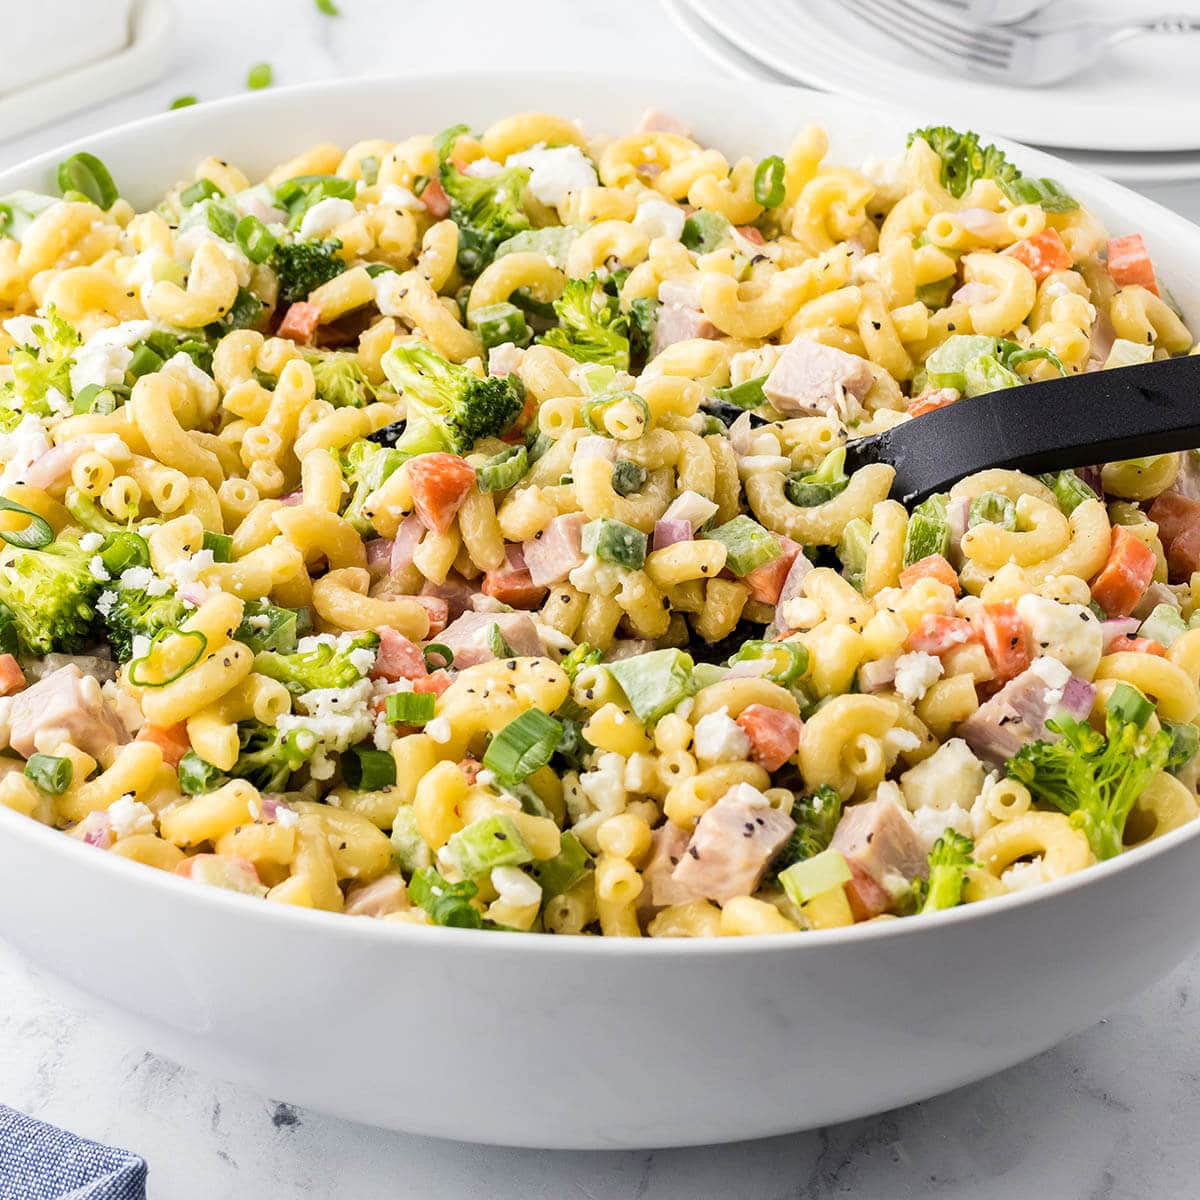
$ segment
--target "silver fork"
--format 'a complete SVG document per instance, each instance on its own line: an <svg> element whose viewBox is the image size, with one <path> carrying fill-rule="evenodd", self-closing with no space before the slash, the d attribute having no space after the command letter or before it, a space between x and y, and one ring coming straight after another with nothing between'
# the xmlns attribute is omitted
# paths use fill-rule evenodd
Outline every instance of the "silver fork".
<svg viewBox="0 0 1200 1200"><path fill-rule="evenodd" d="M936 15L905 0L846 0L846 7L887 36L932 59L951 65L964 74L1009 84L1035 86L1056 83L1089 67L1115 44L1143 34L1200 32L1200 17L1176 14L1141 20L1083 21L1064 28L1035 30L978 26L949 15Z"/></svg>
<svg viewBox="0 0 1200 1200"><path fill-rule="evenodd" d="M1054 4L1056 0L934 0L938 4L963 12L970 21L980 25L1008 25L1021 23Z"/></svg>

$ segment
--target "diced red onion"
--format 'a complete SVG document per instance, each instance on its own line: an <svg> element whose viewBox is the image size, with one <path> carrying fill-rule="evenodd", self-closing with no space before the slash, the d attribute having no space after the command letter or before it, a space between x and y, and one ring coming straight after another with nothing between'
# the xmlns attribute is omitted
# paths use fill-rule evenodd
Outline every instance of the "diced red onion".
<svg viewBox="0 0 1200 1200"><path fill-rule="evenodd" d="M389 572L394 543L394 539L377 538L369 540L366 544L367 565L372 574L385 574Z"/></svg>
<svg viewBox="0 0 1200 1200"><path fill-rule="evenodd" d="M653 549L658 550L673 544L692 540L693 532L691 523L687 520L662 518L655 523L653 539Z"/></svg>
<svg viewBox="0 0 1200 1200"><path fill-rule="evenodd" d="M1064 686L1059 708L1078 720L1085 720L1091 713L1095 697L1095 688L1090 682L1073 675Z"/></svg>
<svg viewBox="0 0 1200 1200"><path fill-rule="evenodd" d="M1084 483L1088 485L1097 495L1100 499L1104 500L1104 491L1102 481L1101 467L1096 466L1076 468L1076 472Z"/></svg>
<svg viewBox="0 0 1200 1200"><path fill-rule="evenodd" d="M290 805L286 802L270 795L263 795L260 802L260 807L263 818L272 821L277 820L281 811L292 811Z"/></svg>
<svg viewBox="0 0 1200 1200"><path fill-rule="evenodd" d="M527 571L523 548L520 544L510 543L505 546L506 564L505 569L509 571Z"/></svg>
<svg viewBox="0 0 1200 1200"><path fill-rule="evenodd" d="M303 504L303 493L302 489L296 489L280 497L280 502L286 506L297 506Z"/></svg>
<svg viewBox="0 0 1200 1200"><path fill-rule="evenodd" d="M962 285L953 293L951 298L954 302L970 306L970 305L986 303L993 299L996 294L996 289L991 285L978 281L972 281Z"/></svg>
<svg viewBox="0 0 1200 1200"><path fill-rule="evenodd" d="M1135 635L1141 624L1137 619L1130 617L1108 619L1101 623L1104 650L1107 653L1111 645L1123 637Z"/></svg>

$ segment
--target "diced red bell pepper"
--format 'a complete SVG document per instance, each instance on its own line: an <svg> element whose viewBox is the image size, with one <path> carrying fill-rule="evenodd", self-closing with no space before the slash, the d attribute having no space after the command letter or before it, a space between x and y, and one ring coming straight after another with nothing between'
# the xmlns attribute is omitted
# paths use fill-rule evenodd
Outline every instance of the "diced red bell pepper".
<svg viewBox="0 0 1200 1200"><path fill-rule="evenodd" d="M380 637L380 641L375 664L369 676L374 679L383 679L393 682L403 679L413 680L426 676L428 672L421 647L389 626L382 626L377 631Z"/></svg>
<svg viewBox="0 0 1200 1200"><path fill-rule="evenodd" d="M1141 653L1162 656L1166 656L1166 648L1160 643L1152 639L1125 634L1111 642L1106 649L1106 653L1128 652Z"/></svg>
<svg viewBox="0 0 1200 1200"><path fill-rule="evenodd" d="M1027 630L1013 603L1006 602L982 606L976 619L976 626L981 636L994 670L997 682L1002 684L1019 675L1030 666Z"/></svg>
<svg viewBox="0 0 1200 1200"><path fill-rule="evenodd" d="M190 748L190 742L184 722L168 727L161 727L147 724L140 729L135 740L151 742L159 746L162 751L164 762L173 767L178 767L180 761Z"/></svg>
<svg viewBox="0 0 1200 1200"><path fill-rule="evenodd" d="M754 226L746 225L736 227L737 232L747 240L756 245L765 245L765 238L761 231Z"/></svg>
<svg viewBox="0 0 1200 1200"><path fill-rule="evenodd" d="M901 570L899 578L901 588L907 588L924 578L933 578L952 588L956 595L961 593L958 575L954 568L946 558L939 554L932 554Z"/></svg>
<svg viewBox="0 0 1200 1200"><path fill-rule="evenodd" d="M419 197L425 205L428 212L437 220L443 220L449 215L450 207L449 199L438 178L433 177L426 184Z"/></svg>
<svg viewBox="0 0 1200 1200"><path fill-rule="evenodd" d="M952 388L940 388L924 392L913 399L910 403L907 410L909 415L914 418L939 409L955 402L960 398L958 391Z"/></svg>
<svg viewBox="0 0 1200 1200"><path fill-rule="evenodd" d="M1048 227L1034 237L1019 241L1002 252L1006 256L1013 257L1028 267L1039 283L1055 270L1066 270L1072 266L1072 258L1056 229Z"/></svg>
<svg viewBox="0 0 1200 1200"><path fill-rule="evenodd" d="M24 689L26 685L26 681L23 671L15 657L10 654L1 654L0 659L0 695L7 696Z"/></svg>
<svg viewBox="0 0 1200 1200"><path fill-rule="evenodd" d="M444 535L449 530L458 511L466 497L476 485L476 470L461 457L447 453L436 452L417 456L408 462L406 469L416 512L426 527Z"/></svg>
<svg viewBox="0 0 1200 1200"><path fill-rule="evenodd" d="M776 534L782 553L779 557L751 571L742 578L742 582L749 587L751 599L773 605L777 604L785 581L793 563L801 550L800 545L785 536Z"/></svg>
<svg viewBox="0 0 1200 1200"><path fill-rule="evenodd" d="M1158 296L1159 292L1154 267L1142 235L1137 233L1108 240L1107 246L1107 269L1110 276L1119 286L1140 285Z"/></svg>
<svg viewBox="0 0 1200 1200"><path fill-rule="evenodd" d="M278 336L304 344L311 342L320 323L321 311L320 306L306 301L296 301L290 305L277 331Z"/></svg>
<svg viewBox="0 0 1200 1200"><path fill-rule="evenodd" d="M1109 617L1127 617L1136 606L1152 580L1156 559L1153 551L1124 527L1118 525L1113 527L1109 556L1105 566L1091 583L1092 596Z"/></svg>
<svg viewBox="0 0 1200 1200"><path fill-rule="evenodd" d="M802 726L800 718L794 714L762 704L751 704L736 717L736 722L743 730L751 742L751 759L768 771L778 770L798 750Z"/></svg>
<svg viewBox="0 0 1200 1200"><path fill-rule="evenodd" d="M939 656L950 651L955 647L976 640L978 636L976 629L964 618L928 612L910 633L905 643L906 650L917 651Z"/></svg>

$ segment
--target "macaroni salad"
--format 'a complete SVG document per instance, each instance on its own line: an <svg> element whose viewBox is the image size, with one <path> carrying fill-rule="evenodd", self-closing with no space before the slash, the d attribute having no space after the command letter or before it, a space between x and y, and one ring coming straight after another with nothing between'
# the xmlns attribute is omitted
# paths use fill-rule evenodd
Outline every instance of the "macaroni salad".
<svg viewBox="0 0 1200 1200"><path fill-rule="evenodd" d="M990 469L908 510L890 498L891 467L844 471L846 441L1015 384L1187 353L1193 343L1138 234L1114 237L1055 181L1026 176L997 149L944 127L916 131L893 160L834 166L822 130L806 127L778 157L729 159L659 112L634 133L594 138L556 115L513 115L486 129L310 149L254 183L231 162L207 158L152 211L135 212L98 158L78 153L59 167L59 196L22 191L0 198L0 803L99 849L178 875L277 902L415 924L616 936L700 936L805 931L937 910L1057 880L1196 818L1200 705L1200 461L1188 452L1039 477Z"/></svg>

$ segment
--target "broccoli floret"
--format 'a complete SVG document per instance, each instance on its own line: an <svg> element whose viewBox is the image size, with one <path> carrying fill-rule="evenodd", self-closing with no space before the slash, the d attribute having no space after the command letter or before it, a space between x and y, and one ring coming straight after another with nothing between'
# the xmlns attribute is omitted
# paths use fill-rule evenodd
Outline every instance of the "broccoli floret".
<svg viewBox="0 0 1200 1200"><path fill-rule="evenodd" d="M231 331L255 327L260 324L266 305L247 288L238 287L233 304L223 316L205 327L205 332L210 338L219 339Z"/></svg>
<svg viewBox="0 0 1200 1200"><path fill-rule="evenodd" d="M1084 832L1097 859L1107 859L1121 852L1125 823L1133 805L1152 777L1165 766L1172 748L1172 734L1162 729L1152 733L1147 725L1155 707L1139 690L1120 682L1107 701L1104 736L1075 718L1059 717L1047 721L1047 728L1062 736L1060 741L1037 741L1023 747L1007 766L1008 775L1024 784L1038 801L1052 806L1069 815L1072 825Z"/></svg>
<svg viewBox="0 0 1200 1200"><path fill-rule="evenodd" d="M363 512L365 500L409 457L405 452L392 448L386 448L365 439L359 439L339 455L339 461L345 481L350 490L350 500L342 515L363 538L373 534L372 522Z"/></svg>
<svg viewBox="0 0 1200 1200"><path fill-rule="evenodd" d="M354 354L342 352L330 352L308 351L303 355L311 365L317 398L327 402L336 407L364 407L375 399L375 389L369 381L360 363Z"/></svg>
<svg viewBox="0 0 1200 1200"><path fill-rule="evenodd" d="M273 252L270 263L278 278L280 303L286 304L305 299L315 289L343 272L347 266L336 254L341 248L341 241L339 240L280 243Z"/></svg>
<svg viewBox="0 0 1200 1200"><path fill-rule="evenodd" d="M378 634L369 631L341 638L336 646L324 640L310 648L287 654L267 651L257 654L254 660L254 670L284 684L293 695L300 695L317 689L346 688L359 681L368 671L380 641ZM360 656L361 651L368 651L371 662L364 662Z"/></svg>
<svg viewBox="0 0 1200 1200"><path fill-rule="evenodd" d="M973 858L974 845L971 839L951 829L946 829L934 844L928 856L929 875L920 912L927 912L954 907L961 903L967 868L975 865Z"/></svg>
<svg viewBox="0 0 1200 1200"><path fill-rule="evenodd" d="M1000 182L1017 178L1020 174L1015 165L1009 162L1002 151L991 145L981 146L978 135L973 132L961 133L947 126L931 126L909 133L907 144L918 138L924 140L941 159L941 183L953 196L961 198L975 180L981 178L995 179Z"/></svg>
<svg viewBox="0 0 1200 1200"><path fill-rule="evenodd" d="M558 326L544 334L539 340L579 361L609 365L627 371L630 361L629 320L620 310L618 301L604 290L597 276L593 273L587 279L570 279L554 305L559 322Z"/></svg>
<svg viewBox="0 0 1200 1200"><path fill-rule="evenodd" d="M795 863L812 857L828 848L842 814L843 802L838 790L823 784L814 794L799 798L793 805L791 816L797 825L772 863L770 873L772 877Z"/></svg>
<svg viewBox="0 0 1200 1200"><path fill-rule="evenodd" d="M450 202L450 216L459 228L458 264L466 276L473 278L492 262L501 243L532 227L522 205L522 195L530 180L530 169L513 167L481 178L463 174L449 158L458 134L465 131L465 127L456 127L438 138L440 148L439 179Z"/></svg>
<svg viewBox="0 0 1200 1200"><path fill-rule="evenodd" d="M630 347L631 356L640 362L646 362L649 357L660 306L657 300L647 297L638 297L630 303L628 312Z"/></svg>
<svg viewBox="0 0 1200 1200"><path fill-rule="evenodd" d="M215 790L231 778L245 779L263 793L284 791L291 776L308 763L318 746L319 740L315 733L301 726L284 732L256 721L238 723L239 754L234 766L225 773L189 749L179 763L180 789L191 796Z"/></svg>
<svg viewBox="0 0 1200 1200"><path fill-rule="evenodd" d="M117 585L116 587L116 599L105 619L107 636L118 662L125 662L134 657L132 647L134 638L140 636L152 638L164 629L177 629L194 611L171 590L155 596L143 588Z"/></svg>
<svg viewBox="0 0 1200 1200"><path fill-rule="evenodd" d="M424 346L397 346L383 356L382 366L391 384L406 400L407 428L394 446L408 456L442 450L464 455L480 439L500 435L512 425L524 406L524 392L516 377L479 377L463 366L452 364Z"/></svg>
<svg viewBox="0 0 1200 1200"><path fill-rule="evenodd" d="M0 566L0 609L11 615L19 647L26 653L39 656L52 652L75 653L90 639L96 616L95 603L103 582L94 576L90 566L91 554L83 550L75 540L61 539L42 549L8 547Z"/></svg>
<svg viewBox="0 0 1200 1200"><path fill-rule="evenodd" d="M59 398L69 400L72 395L70 371L74 361L74 353L81 343L80 335L50 306L46 317L38 319L30 326L34 341L11 352L12 379L5 383L0 398L6 408L47 416L51 415L51 393L57 393Z"/></svg>

